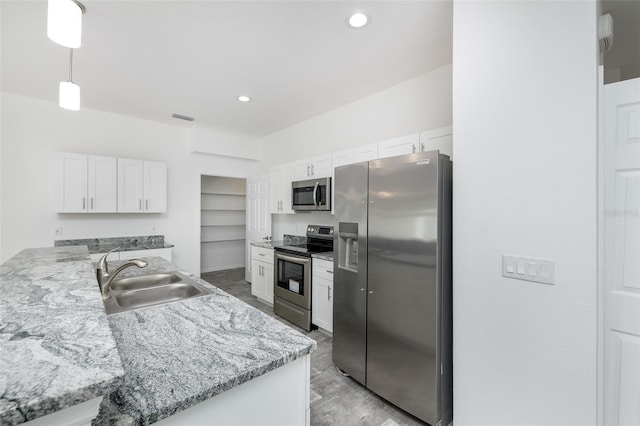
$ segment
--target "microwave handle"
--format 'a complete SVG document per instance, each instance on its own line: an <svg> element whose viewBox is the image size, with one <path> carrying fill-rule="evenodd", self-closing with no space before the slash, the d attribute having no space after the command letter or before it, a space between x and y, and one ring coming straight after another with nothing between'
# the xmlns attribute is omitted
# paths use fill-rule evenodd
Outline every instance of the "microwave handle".
<svg viewBox="0 0 640 426"><path fill-rule="evenodd" d="M317 191L319 186L319 182L316 182L314 186L313 194L313 198L314 206L318 207L317 196Z"/></svg>

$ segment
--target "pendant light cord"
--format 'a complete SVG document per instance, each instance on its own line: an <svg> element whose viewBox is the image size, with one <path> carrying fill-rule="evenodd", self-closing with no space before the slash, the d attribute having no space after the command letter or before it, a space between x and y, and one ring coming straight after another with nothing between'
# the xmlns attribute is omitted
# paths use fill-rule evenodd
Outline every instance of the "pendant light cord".
<svg viewBox="0 0 640 426"><path fill-rule="evenodd" d="M70 48L69 67L69 81L72 82L72 73L73 55L73 48Z"/></svg>

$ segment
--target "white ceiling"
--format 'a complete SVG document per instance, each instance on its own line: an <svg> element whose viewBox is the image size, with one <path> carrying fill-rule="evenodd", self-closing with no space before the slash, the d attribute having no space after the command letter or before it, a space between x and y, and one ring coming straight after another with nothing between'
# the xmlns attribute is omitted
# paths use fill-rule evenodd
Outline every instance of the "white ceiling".
<svg viewBox="0 0 640 426"><path fill-rule="evenodd" d="M452 62L452 1L166 1L85 1L87 12L84 17L82 47L74 51L74 80L82 87L82 107L174 124L184 123L170 117L173 112L196 117L196 124L251 136L262 137ZM51 42L46 35L46 1L1 0L1 89L5 91L57 102L58 83L68 77L68 49ZM370 15L370 24L357 31L346 26L345 19L357 9ZM254 101L244 104L235 100L241 94L250 95Z"/></svg>

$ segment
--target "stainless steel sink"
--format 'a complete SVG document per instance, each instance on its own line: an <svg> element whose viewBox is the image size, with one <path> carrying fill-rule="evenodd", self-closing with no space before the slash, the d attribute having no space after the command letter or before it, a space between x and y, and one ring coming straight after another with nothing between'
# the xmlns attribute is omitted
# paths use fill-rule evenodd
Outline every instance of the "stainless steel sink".
<svg viewBox="0 0 640 426"><path fill-rule="evenodd" d="M112 281L110 287L112 291L117 290L132 290L152 287L176 283L184 281L184 277L178 275L174 271L169 273L161 273L152 275L135 277L118 279Z"/></svg>
<svg viewBox="0 0 640 426"><path fill-rule="evenodd" d="M183 274L176 272L171 272L151 275L118 279L111 282L111 297L104 301L106 313L109 314L142 308L211 294L211 291Z"/></svg>

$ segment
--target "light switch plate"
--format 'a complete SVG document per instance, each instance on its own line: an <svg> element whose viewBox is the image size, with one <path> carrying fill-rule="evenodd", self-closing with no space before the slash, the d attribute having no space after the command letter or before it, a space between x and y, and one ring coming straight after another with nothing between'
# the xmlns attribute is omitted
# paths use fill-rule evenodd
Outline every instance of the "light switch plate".
<svg viewBox="0 0 640 426"><path fill-rule="evenodd" d="M504 277L553 285L555 284L555 261L551 259L537 258L503 254L502 257L502 276Z"/></svg>

